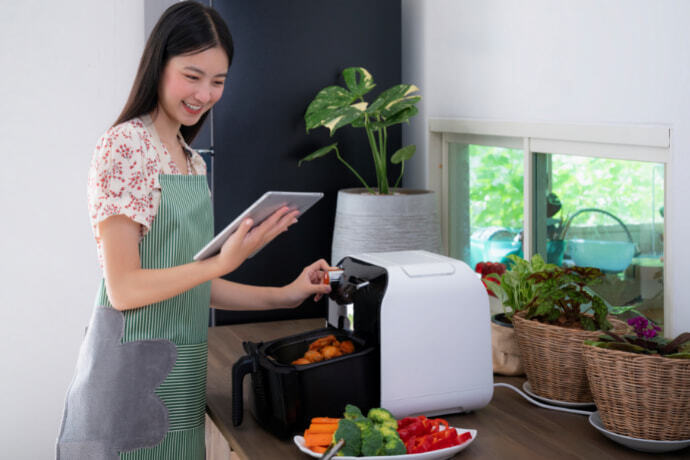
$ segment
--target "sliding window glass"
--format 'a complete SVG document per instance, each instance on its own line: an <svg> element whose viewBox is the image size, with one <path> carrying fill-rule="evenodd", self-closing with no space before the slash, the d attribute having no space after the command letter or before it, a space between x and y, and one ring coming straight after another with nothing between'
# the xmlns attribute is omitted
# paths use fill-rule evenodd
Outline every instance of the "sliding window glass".
<svg viewBox="0 0 690 460"><path fill-rule="evenodd" d="M600 268L605 274L604 281L592 288L606 300L614 312L617 307L635 307L627 314L634 315L636 310L663 326L663 315L664 175L664 165L656 163L554 154L534 153L534 210L533 221L534 251L548 258L550 262L565 266L586 266Z"/></svg>
<svg viewBox="0 0 690 460"><path fill-rule="evenodd" d="M523 189L524 175L524 160L523 151L519 149L472 144L448 143L449 186L449 207L448 211L449 227L449 251L451 255L466 262L473 268L479 261L489 261L500 262L510 253L522 255L522 236L524 197Z"/></svg>

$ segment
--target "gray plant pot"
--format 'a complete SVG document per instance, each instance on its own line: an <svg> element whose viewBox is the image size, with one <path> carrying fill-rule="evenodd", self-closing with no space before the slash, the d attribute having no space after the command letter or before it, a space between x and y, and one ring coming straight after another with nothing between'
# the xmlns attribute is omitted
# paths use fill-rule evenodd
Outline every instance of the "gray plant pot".
<svg viewBox="0 0 690 460"><path fill-rule="evenodd" d="M366 252L376 252L419 249L437 253L441 252L440 226L435 193L427 190L393 189L392 195L371 195L361 188L339 190L338 194L332 248L331 263L336 265L344 256Z"/></svg>

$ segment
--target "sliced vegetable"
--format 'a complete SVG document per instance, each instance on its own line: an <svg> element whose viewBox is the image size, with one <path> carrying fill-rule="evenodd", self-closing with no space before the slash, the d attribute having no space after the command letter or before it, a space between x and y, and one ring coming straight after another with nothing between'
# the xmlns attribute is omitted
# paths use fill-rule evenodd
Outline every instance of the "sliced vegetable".
<svg viewBox="0 0 690 460"><path fill-rule="evenodd" d="M340 418L323 417L315 417L311 419L311 424L338 424L340 420Z"/></svg>
<svg viewBox="0 0 690 460"><path fill-rule="evenodd" d="M448 426L448 422L443 419L429 419L423 416L413 418L409 417L403 419L398 422L398 433L405 444L408 454L413 454L422 453L455 446L465 442L472 437L469 432L458 435L457 430Z"/></svg>
<svg viewBox="0 0 690 460"><path fill-rule="evenodd" d="M310 447L308 448L319 446L329 446L333 438L333 433L314 433L307 430L304 434L305 446Z"/></svg>
<svg viewBox="0 0 690 460"><path fill-rule="evenodd" d="M307 431L314 433L329 433L331 434L337 430L338 424L336 423L332 424L328 423L321 423L319 424L311 424Z"/></svg>

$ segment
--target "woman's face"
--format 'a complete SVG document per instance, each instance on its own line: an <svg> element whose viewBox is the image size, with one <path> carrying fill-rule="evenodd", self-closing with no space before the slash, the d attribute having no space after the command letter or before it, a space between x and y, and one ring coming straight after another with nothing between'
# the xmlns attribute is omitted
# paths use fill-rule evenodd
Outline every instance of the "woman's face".
<svg viewBox="0 0 690 460"><path fill-rule="evenodd" d="M192 54L176 56L170 59L164 69L158 93L159 100L157 109L172 122L181 125L190 126L196 124L202 115L212 107L222 96L226 76L229 64L226 53L219 47L214 47L201 52Z"/></svg>

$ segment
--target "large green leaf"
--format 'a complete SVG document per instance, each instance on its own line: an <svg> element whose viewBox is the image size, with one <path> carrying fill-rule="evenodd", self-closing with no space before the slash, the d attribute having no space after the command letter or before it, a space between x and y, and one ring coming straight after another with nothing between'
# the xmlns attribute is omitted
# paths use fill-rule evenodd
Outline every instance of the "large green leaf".
<svg viewBox="0 0 690 460"><path fill-rule="evenodd" d="M348 124L362 116L362 115L366 109L367 104L365 101L347 106L337 108L332 110L328 109L313 114L314 117L320 121L315 126L323 126L329 129L331 136L339 128Z"/></svg>
<svg viewBox="0 0 690 460"><path fill-rule="evenodd" d="M408 107L401 111L391 118L385 119L381 121L371 121L370 126L374 129L379 129L408 121L410 118L418 113L417 107L411 106L413 107Z"/></svg>
<svg viewBox="0 0 690 460"><path fill-rule="evenodd" d="M348 88L353 95L359 98L373 89L375 86L372 75L365 69L361 67L348 67L342 73L343 77Z"/></svg>
<svg viewBox="0 0 690 460"><path fill-rule="evenodd" d="M330 86L320 91L309 105L304 117L306 125L307 131L326 124L334 118L333 113L341 109L348 107L355 101L356 97L344 88L337 86Z"/></svg>
<svg viewBox="0 0 690 460"><path fill-rule="evenodd" d="M415 153L416 149L416 145L409 145L399 149L391 156L390 161L391 163L396 164L409 160Z"/></svg>
<svg viewBox="0 0 690 460"><path fill-rule="evenodd" d="M418 108L415 106L407 106L398 112L384 119L384 123L389 126L405 122L418 113Z"/></svg>
<svg viewBox="0 0 690 460"><path fill-rule="evenodd" d="M333 143L333 144L323 147L299 160L298 167L304 162L313 160L324 156L334 150L337 150L337 143Z"/></svg>
<svg viewBox="0 0 690 460"><path fill-rule="evenodd" d="M415 85L400 84L394 86L383 92L376 98L367 111L370 114L380 114L385 118L393 115L406 107L416 104L421 98L419 95L411 95L419 90Z"/></svg>

